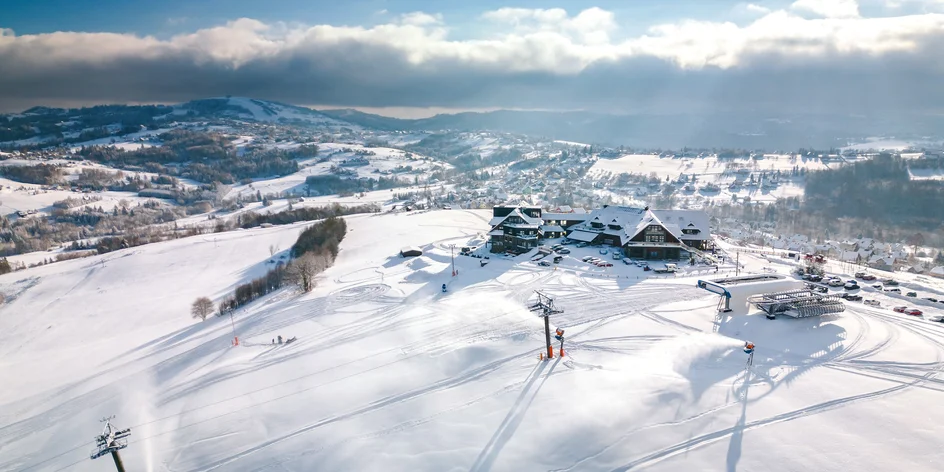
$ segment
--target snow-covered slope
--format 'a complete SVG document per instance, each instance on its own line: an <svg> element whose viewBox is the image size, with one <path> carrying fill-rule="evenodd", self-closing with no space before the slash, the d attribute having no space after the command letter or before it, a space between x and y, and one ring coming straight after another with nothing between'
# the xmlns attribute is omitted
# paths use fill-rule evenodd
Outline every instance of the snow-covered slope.
<svg viewBox="0 0 944 472"><path fill-rule="evenodd" d="M218 97L180 104L176 107L181 111L191 107L195 104L213 102L216 107L222 107L224 115L234 115L239 118L262 122L276 122L284 120L293 121L298 120L315 124L345 126L353 129L359 127L343 121L333 118L311 109L262 100L244 97Z"/></svg>
<svg viewBox="0 0 944 472"><path fill-rule="evenodd" d="M944 413L933 407L941 396L942 326L856 305L840 317L770 321L750 314L716 320L716 298L694 288L694 278L658 279L627 265L593 273L578 259L593 248L577 249L556 270L520 260L456 257L457 277L451 277L450 245L466 245L487 229L488 212L451 211L349 216L349 232L337 261L311 294L276 293L236 313L233 323L242 343L233 348L230 319L190 320L187 307L196 296L218 297L266 268L271 244L286 251L303 225L213 234L150 245L0 276L0 288L9 298L0 310L0 471L108 470L112 465L87 459L100 417L115 414L118 427L132 427L131 445L121 453L129 470L162 471L251 470L630 470L937 470L944 457L937 444L944 430ZM527 299L536 288L549 292L564 311L551 320L566 330L566 357L543 362L536 359L544 338L541 320L527 310ZM745 373L744 338L757 343L754 369ZM396 256L400 246L421 246L425 255L407 260ZM273 347L272 338L298 336L294 344Z"/></svg>
<svg viewBox="0 0 944 472"><path fill-rule="evenodd" d="M319 145L319 157L299 161L300 170L292 174L270 179L259 179L249 184L234 185L226 198L234 198L238 195L250 195L260 191L263 195L308 195L306 180L309 176L336 174L336 169L341 169L344 178L397 179L406 183L426 183L434 172L452 168L450 164L435 161L430 158L386 147L366 147L362 145L352 144L325 143ZM395 191L404 191L399 188Z"/></svg>

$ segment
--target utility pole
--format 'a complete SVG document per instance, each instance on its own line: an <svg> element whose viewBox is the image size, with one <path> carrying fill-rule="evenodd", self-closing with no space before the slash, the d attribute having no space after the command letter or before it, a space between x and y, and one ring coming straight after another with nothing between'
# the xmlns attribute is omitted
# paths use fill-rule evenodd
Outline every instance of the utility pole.
<svg viewBox="0 0 944 472"><path fill-rule="evenodd" d="M555 314L563 313L563 309L557 309L554 305L553 299L539 291L534 291L538 296L538 300L528 307L531 312L542 312L542 316L544 317L546 340L547 360L554 357L550 331L549 320L550 315Z"/></svg>
<svg viewBox="0 0 944 472"><path fill-rule="evenodd" d="M739 267L740 269L739 260L739 255L740 251L737 251L736 254L736 276L739 276Z"/></svg>
<svg viewBox="0 0 944 472"><path fill-rule="evenodd" d="M118 451L123 448L127 447L127 438L130 434L131 429L115 430L110 423L110 419L115 418L113 417L101 419L105 424L102 434L95 438L97 444L98 450L91 455L91 459L96 459L110 453L115 463L118 472L125 472L123 464Z"/></svg>
<svg viewBox="0 0 944 472"><path fill-rule="evenodd" d="M231 326L233 331L234 337L233 346L237 346L239 345L238 341L238 337L235 330L234 318L233 317L233 309L229 309L229 314L231 321Z"/></svg>
<svg viewBox="0 0 944 472"><path fill-rule="evenodd" d="M454 277L457 275L455 267L454 258L454 251L455 245L453 244L451 245L450 246L451 253L452 269L452 276Z"/></svg>

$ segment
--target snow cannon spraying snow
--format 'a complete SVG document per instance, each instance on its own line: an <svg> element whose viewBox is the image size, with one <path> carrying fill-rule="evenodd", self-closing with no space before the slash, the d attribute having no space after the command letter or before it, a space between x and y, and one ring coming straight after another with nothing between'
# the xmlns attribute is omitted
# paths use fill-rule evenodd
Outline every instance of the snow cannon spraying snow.
<svg viewBox="0 0 944 472"><path fill-rule="evenodd" d="M754 348L755 346L753 342L747 341L745 344L743 349L746 354L751 354L754 352Z"/></svg>

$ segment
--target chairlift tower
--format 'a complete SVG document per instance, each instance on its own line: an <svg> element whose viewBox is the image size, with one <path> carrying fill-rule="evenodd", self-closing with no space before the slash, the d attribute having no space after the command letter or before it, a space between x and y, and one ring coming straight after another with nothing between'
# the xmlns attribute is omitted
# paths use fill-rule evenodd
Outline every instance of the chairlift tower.
<svg viewBox="0 0 944 472"><path fill-rule="evenodd" d="M127 447L127 439L131 432L130 428L122 430L117 430L110 424L110 420L115 418L114 416L100 420L105 423L102 434L96 437L97 451L93 452L89 458L96 459L110 453L119 472L125 472L123 464L118 451L123 448Z"/></svg>
<svg viewBox="0 0 944 472"><path fill-rule="evenodd" d="M535 291L538 297L537 301L536 301L529 306L529 310L533 312L540 312L544 319L546 339L547 359L553 358L554 357L550 331L549 319L550 315L563 313L563 310L555 307L553 299L539 291Z"/></svg>

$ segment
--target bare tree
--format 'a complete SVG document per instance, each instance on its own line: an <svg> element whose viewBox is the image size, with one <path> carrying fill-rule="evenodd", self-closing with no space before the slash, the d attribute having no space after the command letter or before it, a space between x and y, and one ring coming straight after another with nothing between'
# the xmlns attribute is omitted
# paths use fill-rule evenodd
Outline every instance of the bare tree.
<svg viewBox="0 0 944 472"><path fill-rule="evenodd" d="M274 256L279 250L279 246L275 245L276 244L271 244L269 247L270 256Z"/></svg>
<svg viewBox="0 0 944 472"><path fill-rule="evenodd" d="M207 297L199 297L193 302L191 310L192 315L194 318L198 318L204 321L208 315L213 312L214 308L214 303Z"/></svg>
<svg viewBox="0 0 944 472"><path fill-rule="evenodd" d="M325 270L329 265L329 259L325 254L308 252L291 262L287 270L287 274L288 280L297 285L302 292L309 292L315 287L314 277Z"/></svg>

